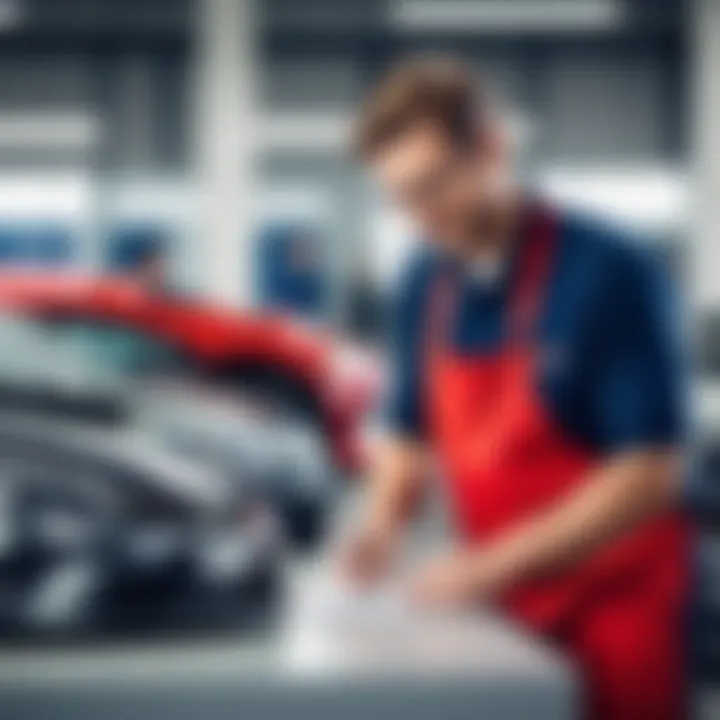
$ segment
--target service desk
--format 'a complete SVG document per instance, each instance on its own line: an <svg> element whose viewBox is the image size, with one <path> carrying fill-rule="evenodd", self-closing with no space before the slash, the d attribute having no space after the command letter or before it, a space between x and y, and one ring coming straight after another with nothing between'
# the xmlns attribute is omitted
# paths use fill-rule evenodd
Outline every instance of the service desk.
<svg viewBox="0 0 720 720"><path fill-rule="evenodd" d="M516 720L568 720L575 717L576 699L572 674L558 653L540 645L497 617L477 615L471 618L417 618L377 608L360 619L318 608L305 591L302 602L293 602L281 625L266 637L229 636L213 640L92 648L7 650L0 652L0 717L17 720L125 720L129 718L227 720L242 718L345 719L382 718ZM294 586L314 590L318 584L314 571L297 571Z"/></svg>

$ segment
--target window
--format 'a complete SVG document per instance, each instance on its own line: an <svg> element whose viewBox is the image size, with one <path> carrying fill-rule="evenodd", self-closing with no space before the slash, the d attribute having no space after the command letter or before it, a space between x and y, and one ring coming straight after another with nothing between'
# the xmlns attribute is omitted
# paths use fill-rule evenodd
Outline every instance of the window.
<svg viewBox="0 0 720 720"><path fill-rule="evenodd" d="M92 320L64 317L35 318L14 316L5 316L0 319L0 375L10 380L43 382L54 379L69 381L76 379L85 383L102 376L150 376L175 375L185 370L190 365L180 351L167 342L135 329Z"/></svg>
<svg viewBox="0 0 720 720"><path fill-rule="evenodd" d="M71 319L60 324L64 336L63 340L97 363L120 373L135 376L160 375L173 375L187 369L189 363L180 352L169 343L134 328L89 320Z"/></svg>

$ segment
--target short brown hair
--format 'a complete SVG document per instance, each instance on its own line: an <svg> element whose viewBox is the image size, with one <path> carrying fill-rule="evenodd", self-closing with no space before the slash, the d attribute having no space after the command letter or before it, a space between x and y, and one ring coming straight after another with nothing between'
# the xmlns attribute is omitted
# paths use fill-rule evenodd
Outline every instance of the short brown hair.
<svg viewBox="0 0 720 720"><path fill-rule="evenodd" d="M421 122L436 123L456 143L469 143L473 137L482 107L480 90L471 73L463 65L452 59L436 57L406 60L391 70L370 95L362 107L354 138L354 147L357 154L364 159L370 158L412 125Z"/></svg>

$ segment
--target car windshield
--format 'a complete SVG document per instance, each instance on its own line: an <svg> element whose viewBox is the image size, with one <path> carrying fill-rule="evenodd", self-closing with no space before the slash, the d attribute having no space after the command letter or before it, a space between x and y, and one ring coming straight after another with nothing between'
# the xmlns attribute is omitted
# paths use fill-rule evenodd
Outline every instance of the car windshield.
<svg viewBox="0 0 720 720"><path fill-rule="evenodd" d="M179 353L165 343L138 330L90 320L77 319L58 323L56 330L57 335L62 335L64 344L74 347L100 365L109 368L122 375L141 376L163 374L172 374L180 370L184 365Z"/></svg>
<svg viewBox="0 0 720 720"><path fill-rule="evenodd" d="M0 371L19 378L27 374L29 379L88 377L95 378L102 374L102 380L131 377L160 376L175 376L187 367L188 363L179 352L168 343L136 329L86 318L17 316L0 316Z"/></svg>
<svg viewBox="0 0 720 720"><path fill-rule="evenodd" d="M79 342L68 334L57 332L52 325L26 317L5 315L0 317L0 383L7 385L14 384L19 386L48 387L67 389L99 390L117 386L123 380L116 365L100 362L92 344Z"/></svg>
<svg viewBox="0 0 720 720"><path fill-rule="evenodd" d="M113 335L112 342L101 342L107 335L85 330L79 325L72 327L32 317L0 314L0 410L28 410L32 413L65 412L76 420L83 418L98 420L97 411L85 417L78 409L85 402L107 403L109 407L117 407L119 411L110 413L109 420L118 427L128 430L142 428L146 436L157 437L155 426L143 420L142 392L137 392L131 377L127 374L127 350ZM36 405L36 398L61 398L70 405Z"/></svg>

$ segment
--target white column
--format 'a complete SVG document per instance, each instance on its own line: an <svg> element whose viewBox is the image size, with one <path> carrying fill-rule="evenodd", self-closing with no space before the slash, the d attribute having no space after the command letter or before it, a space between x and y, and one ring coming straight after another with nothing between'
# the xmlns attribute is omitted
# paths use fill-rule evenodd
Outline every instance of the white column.
<svg viewBox="0 0 720 720"><path fill-rule="evenodd" d="M694 199L691 246L692 260L691 266L694 301L701 308L713 307L720 308L720 3L716 0L695 0L692 10L693 24L693 34L691 44L694 50L694 65L692 74L693 108L693 176L695 184L692 195Z"/></svg>
<svg viewBox="0 0 720 720"><path fill-rule="evenodd" d="M198 40L196 90L193 102L196 113L196 166L199 195L199 213L193 258L197 263L197 277L200 290L222 302L249 304L252 296L252 251L254 176L254 152L257 147L255 128L256 101L255 92L257 70L255 51L255 0L198 0Z"/></svg>

